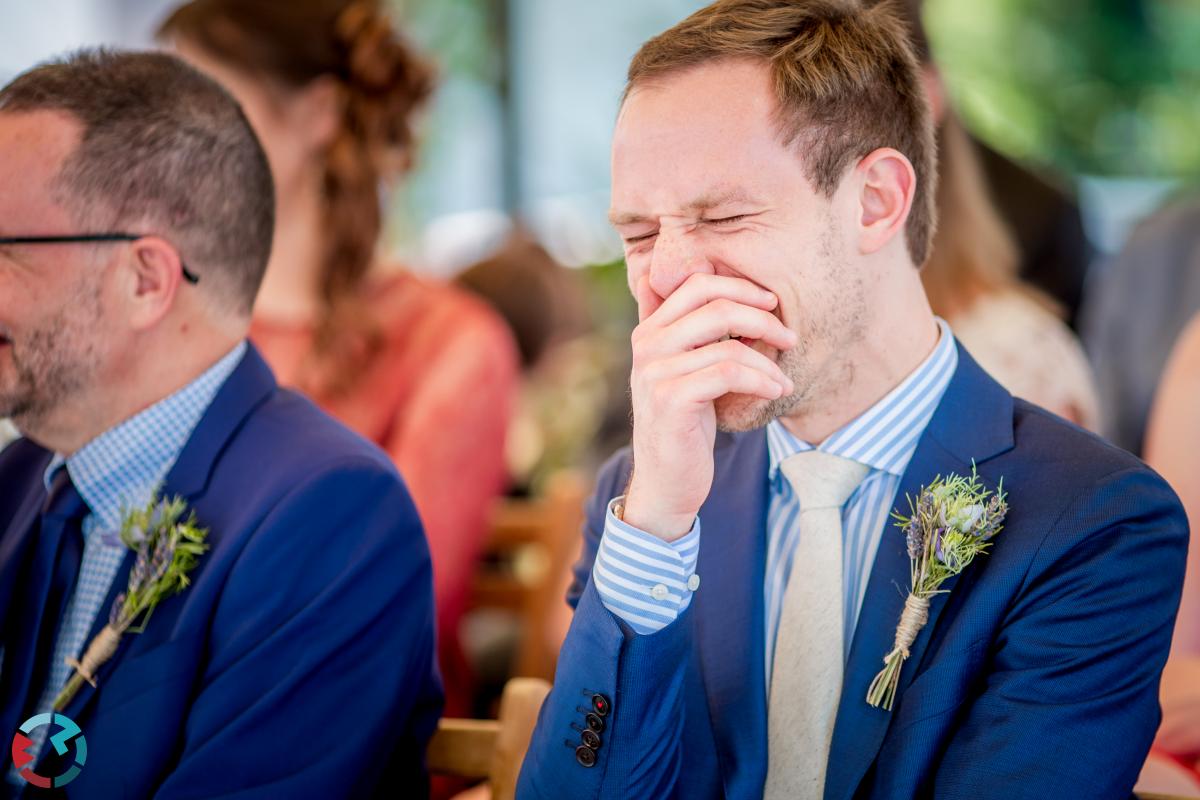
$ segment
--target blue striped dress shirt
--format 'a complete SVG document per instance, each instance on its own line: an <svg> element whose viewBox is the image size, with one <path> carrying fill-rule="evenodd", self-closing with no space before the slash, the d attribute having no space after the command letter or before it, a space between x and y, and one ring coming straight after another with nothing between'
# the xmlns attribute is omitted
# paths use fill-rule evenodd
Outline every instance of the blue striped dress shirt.
<svg viewBox="0 0 1200 800"><path fill-rule="evenodd" d="M191 383L102 434L68 457L56 455L46 469L44 480L48 490L56 471L65 465L76 488L90 510L82 524L85 545L75 590L68 602L52 656L51 668L35 711L47 711L71 673L65 659L78 658L127 550L118 535L125 512L145 506L160 486L216 394L244 356L248 346L244 340ZM40 746L50 726L42 726L31 736Z"/></svg>
<svg viewBox="0 0 1200 800"><path fill-rule="evenodd" d="M894 505L901 478L957 367L958 353L949 325L939 319L940 336L936 347L920 366L875 405L820 443L819 450L867 465L871 469L842 509L843 531L844 644L848 653L878 545ZM618 497L609 503L606 523L593 570L593 580L604 605L641 635L656 632L675 620L688 606L700 582L695 570L702 522L698 517L691 531L681 539L669 543L618 520L613 512ZM778 419L767 425L770 495L767 517L767 556L764 591L767 686L770 678L778 621L798 539L802 532L797 524L800 509L796 494L778 467L785 458L814 447L790 434Z"/></svg>

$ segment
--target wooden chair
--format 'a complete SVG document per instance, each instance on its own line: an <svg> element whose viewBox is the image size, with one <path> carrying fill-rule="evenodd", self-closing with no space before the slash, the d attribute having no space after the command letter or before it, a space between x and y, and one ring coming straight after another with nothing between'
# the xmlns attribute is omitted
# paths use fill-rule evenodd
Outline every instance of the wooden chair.
<svg viewBox="0 0 1200 800"><path fill-rule="evenodd" d="M559 643L554 632L556 623L566 613L564 603L565 578L572 556L578 550L586 487L582 478L575 473L564 472L550 478L541 497L527 500L509 499L501 502L494 511L491 532L484 550L485 556L474 580L471 608L503 609L515 614L520 629L519 642L512 666L511 675L537 677L552 681Z"/></svg>
<svg viewBox="0 0 1200 800"><path fill-rule="evenodd" d="M427 765L431 773L470 779L487 779L492 800L513 800L518 776L541 706L551 687L545 680L534 678L514 678L506 684L500 703L498 720L442 719L427 751Z"/></svg>

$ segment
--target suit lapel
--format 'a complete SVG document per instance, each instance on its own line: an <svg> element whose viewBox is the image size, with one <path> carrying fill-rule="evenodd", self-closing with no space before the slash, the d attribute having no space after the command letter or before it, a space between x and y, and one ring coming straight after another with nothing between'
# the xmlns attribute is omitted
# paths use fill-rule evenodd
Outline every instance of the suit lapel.
<svg viewBox="0 0 1200 800"><path fill-rule="evenodd" d="M765 430L737 435L720 435L715 453L714 488L700 512L702 530L697 569L704 586L694 597L700 667L706 690L726 797L742 797L760 793L765 776L766 720L763 637L763 617L768 463Z"/></svg>
<svg viewBox="0 0 1200 800"><path fill-rule="evenodd" d="M34 538L35 524L46 496L43 481L43 474L52 457L48 451L37 448L39 455L23 475L25 487L12 484L20 482L16 479L4 486L5 491L21 492L21 500L16 501L15 510L0 539L0 623L9 619L8 611L21 571L25 568L30 546ZM10 447L37 447L29 442L17 442Z"/></svg>
<svg viewBox="0 0 1200 800"><path fill-rule="evenodd" d="M222 386L185 445L163 484L161 495L166 497L181 496L191 505L203 495L220 454L251 412L269 397L276 387L273 375L255 348L250 346L242 360ZM127 552L85 641L84 649L107 623L110 612L118 596L126 590L129 576L134 560L133 552ZM102 686L137 639L137 634L124 635L113 657L97 671L97 686ZM62 712L77 722L90 705L97 689L86 683ZM198 569L203 570L204 562L202 558Z"/></svg>
<svg viewBox="0 0 1200 800"><path fill-rule="evenodd" d="M882 535L852 643L832 742L824 800L849 800L879 751L893 713L872 707L866 701L868 687L883 665L883 657L891 650L911 578L904 536L890 522ZM1012 448L1012 396L988 376L960 346L958 367L901 480L892 510L908 515L908 497L914 497L938 475L970 473L972 461L977 465ZM913 678L949 594L941 594L931 602L928 621L913 644L898 686L898 701ZM943 588L952 589L957 577L943 583Z"/></svg>

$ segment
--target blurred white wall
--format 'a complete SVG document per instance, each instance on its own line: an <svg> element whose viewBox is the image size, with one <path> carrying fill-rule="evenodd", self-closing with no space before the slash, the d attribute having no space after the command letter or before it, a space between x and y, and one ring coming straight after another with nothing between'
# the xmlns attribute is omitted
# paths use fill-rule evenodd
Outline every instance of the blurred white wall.
<svg viewBox="0 0 1200 800"><path fill-rule="evenodd" d="M513 76L516 126L520 131L517 180L521 210L540 237L562 262L577 264L603 262L620 256L619 241L605 220L609 201L609 150L619 99L629 61L642 43L707 3L697 0L611 0L599 4L590 0L512 0Z"/></svg>
<svg viewBox="0 0 1200 800"><path fill-rule="evenodd" d="M158 22L173 5L174 0L0 0L0 82L6 82L17 74L44 60L81 46L108 45L132 47L146 47L152 45L152 34Z"/></svg>

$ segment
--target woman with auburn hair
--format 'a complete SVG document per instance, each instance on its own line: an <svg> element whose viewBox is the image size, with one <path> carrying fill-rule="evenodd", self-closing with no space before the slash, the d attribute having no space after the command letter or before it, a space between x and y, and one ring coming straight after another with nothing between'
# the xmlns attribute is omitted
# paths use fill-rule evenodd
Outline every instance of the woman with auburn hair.
<svg viewBox="0 0 1200 800"><path fill-rule="evenodd" d="M1179 495L1188 514L1192 537L1186 578L1169 660L1163 674L1161 697L1163 718L1156 741L1156 750L1166 753L1192 771L1193 788L1200 788L1200 548L1195 541L1200 526L1200 412L1200 316L1195 316L1184 331L1174 349L1156 396L1147 432L1145 460L1168 481Z"/></svg>
<svg viewBox="0 0 1200 800"><path fill-rule="evenodd" d="M382 216L380 193L387 180L403 175L414 159L414 118L433 88L433 70L397 34L377 1L367 0L193 0L170 14L158 34L188 60L221 81L243 106L267 153L276 185L277 217L272 253L255 309L251 337L283 383L304 391L325 410L386 450L402 473L424 521L433 559L441 667L447 686L447 713L462 714L468 709L468 683L456 632L492 504L505 487L504 443L517 380L517 354L507 327L483 302L458 289L380 264L376 256Z"/></svg>

